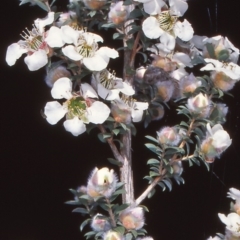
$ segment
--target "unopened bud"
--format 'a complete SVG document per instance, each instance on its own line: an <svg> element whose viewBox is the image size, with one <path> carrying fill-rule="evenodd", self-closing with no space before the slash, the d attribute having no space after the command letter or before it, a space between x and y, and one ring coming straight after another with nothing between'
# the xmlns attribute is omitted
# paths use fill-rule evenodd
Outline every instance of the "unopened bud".
<svg viewBox="0 0 240 240"><path fill-rule="evenodd" d="M219 72L213 71L211 75L211 78L215 86L216 87L222 90L223 91L227 91L231 90L234 86L236 82L236 81L232 79L224 73L223 72Z"/></svg>
<svg viewBox="0 0 240 240"><path fill-rule="evenodd" d="M113 231L109 231L104 235L103 240L122 240L125 238L118 232Z"/></svg>
<svg viewBox="0 0 240 240"><path fill-rule="evenodd" d="M144 223L144 218L143 209L140 207L136 207L134 208L129 208L121 212L120 216L120 220L125 228L129 230L137 230L143 227Z"/></svg>
<svg viewBox="0 0 240 240"><path fill-rule="evenodd" d="M87 8L93 10L98 10L102 8L106 3L108 1L104 0L83 0L84 3Z"/></svg>
<svg viewBox="0 0 240 240"><path fill-rule="evenodd" d="M55 68L52 68L48 71L46 76L45 79L46 84L50 87L53 87L53 84L59 79L65 77L70 78L71 76L70 72L64 67L63 66L59 66Z"/></svg>
<svg viewBox="0 0 240 240"><path fill-rule="evenodd" d="M167 57L163 57L159 55L151 54L151 58L152 57L155 59L152 61L152 65L156 67L162 68L164 71L169 72L176 70L177 67L177 63L173 61L171 61L171 59Z"/></svg>
<svg viewBox="0 0 240 240"><path fill-rule="evenodd" d="M110 21L111 22L117 25L118 25L122 23L127 19L129 14L127 10L127 7L123 5L123 1L118 1L120 2L114 3L112 4L110 8L110 13L109 11L108 17Z"/></svg>
<svg viewBox="0 0 240 240"><path fill-rule="evenodd" d="M108 198L112 195L116 188L117 178L113 170L108 171L110 170L106 167L101 169L95 168L93 171L88 181L87 188L87 193L90 197L95 198L99 197L100 196L104 196Z"/></svg>
<svg viewBox="0 0 240 240"><path fill-rule="evenodd" d="M124 104L118 103L114 103L114 101L111 105L111 112L113 117L116 122L128 124L131 122L131 109Z"/></svg>
<svg viewBox="0 0 240 240"><path fill-rule="evenodd" d="M200 81L191 73L190 75L186 76L185 76L181 78L179 83L181 91L183 94L188 93L193 93L200 85L201 87L201 81Z"/></svg>
<svg viewBox="0 0 240 240"><path fill-rule="evenodd" d="M158 133L157 131L158 138L158 142L159 140L160 144L176 146L180 141L181 140L181 136L180 135L175 127L163 127Z"/></svg>
<svg viewBox="0 0 240 240"><path fill-rule="evenodd" d="M98 232L102 231L106 231L110 230L111 226L109 222L105 219L107 218L101 214L96 214L93 219L91 225L91 226L93 230Z"/></svg>

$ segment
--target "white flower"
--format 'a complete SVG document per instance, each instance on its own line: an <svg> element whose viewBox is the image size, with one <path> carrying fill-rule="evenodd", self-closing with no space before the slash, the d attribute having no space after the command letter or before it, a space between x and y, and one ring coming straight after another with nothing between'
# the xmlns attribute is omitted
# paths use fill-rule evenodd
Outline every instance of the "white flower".
<svg viewBox="0 0 240 240"><path fill-rule="evenodd" d="M186 20L184 20L184 22L177 21L177 16L173 15L171 15L170 11L164 11L155 17L151 16L144 20L142 26L143 31L146 36L151 39L155 39L160 37L160 42L169 50L173 50L175 46L175 38L178 37L184 41L189 41L193 36L193 30L190 23Z"/></svg>
<svg viewBox="0 0 240 240"><path fill-rule="evenodd" d="M27 53L27 55L24 60L27 65L29 70L33 71L37 70L46 65L48 61L48 57L49 49L45 40L44 26L50 24L53 20L52 15L54 14L50 13L49 13L47 18L43 20L39 19L35 20L35 25L31 31L27 29L23 33L22 38L24 39L10 45L7 50L6 57L6 61L9 66L11 66L15 64L17 59L21 57L23 53Z"/></svg>
<svg viewBox="0 0 240 240"><path fill-rule="evenodd" d="M228 148L232 143L232 139L230 139L229 135L223 128L221 124L217 124L215 125L211 128L210 124L208 122L207 127L207 137L212 139L212 143L211 143L213 147L217 150L218 154L220 154Z"/></svg>
<svg viewBox="0 0 240 240"><path fill-rule="evenodd" d="M223 214L219 213L218 215L220 219L226 226L226 230L230 232L233 236L238 237L240 237L240 216L238 214L234 213L229 213L227 217Z"/></svg>
<svg viewBox="0 0 240 240"><path fill-rule="evenodd" d="M40 33L43 34L44 32L44 27L51 24L52 22L53 24L54 18L54 12L49 12L47 16L48 17L42 18L44 19L39 19L39 18L34 21L35 26L38 28Z"/></svg>
<svg viewBox="0 0 240 240"><path fill-rule="evenodd" d="M235 203L233 204L232 205L232 210L234 210L239 216L240 214L240 192L239 190L234 188L230 188L228 193L228 197L233 199L234 201L235 199Z"/></svg>
<svg viewBox="0 0 240 240"><path fill-rule="evenodd" d="M106 47L102 47L98 49L98 45L97 42L102 42L103 40L99 35L87 32L83 32L85 33L80 34L77 44L64 47L62 49L63 54L69 58L75 61L81 61L89 70L94 71L100 71L106 68L108 64L109 60L109 58L114 58L118 57L118 52L114 49L113 49Z"/></svg>
<svg viewBox="0 0 240 240"><path fill-rule="evenodd" d="M161 13L162 6L163 7L167 4L162 0L135 0L135 1L143 3L144 11L149 14L151 15L155 15Z"/></svg>
<svg viewBox="0 0 240 240"><path fill-rule="evenodd" d="M240 80L240 67L236 64L231 62L229 63L224 63L214 59L206 58L204 59L207 64L202 68L199 70L204 71L213 71L213 70L218 72L222 72L231 78L231 79L236 80Z"/></svg>
<svg viewBox="0 0 240 240"><path fill-rule="evenodd" d="M111 74L108 70L105 69L92 75L92 81L91 83L97 91L99 96L104 99L107 100L114 100L119 98L119 93L121 92L126 95L130 96L134 94L135 92L131 85L127 82L123 82L121 78L116 78L115 74Z"/></svg>
<svg viewBox="0 0 240 240"><path fill-rule="evenodd" d="M77 136L86 131L86 126L84 125L90 122L96 124L100 124L104 122L108 117L110 113L110 109L104 103L97 101L92 100L88 98L97 98L97 94L91 86L87 83L81 84L81 90L80 88L81 95L72 94L72 83L69 78L64 77L59 79L55 82L51 91L52 97L56 99L60 99L64 98L68 100L62 105L56 101L48 102L44 108L44 112L47 117L46 119L49 123L53 125L57 123L66 114L67 119L64 123L65 129L70 132L75 136Z"/></svg>

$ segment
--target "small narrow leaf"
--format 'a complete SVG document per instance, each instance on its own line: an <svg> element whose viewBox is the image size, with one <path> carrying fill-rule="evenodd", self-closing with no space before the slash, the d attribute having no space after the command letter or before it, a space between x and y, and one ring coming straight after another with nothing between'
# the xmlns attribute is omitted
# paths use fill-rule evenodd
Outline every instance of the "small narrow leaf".
<svg viewBox="0 0 240 240"><path fill-rule="evenodd" d="M74 212L85 214L88 214L88 211L86 209L82 208L77 208L71 211Z"/></svg>
<svg viewBox="0 0 240 240"><path fill-rule="evenodd" d="M80 231L82 231L85 226L92 221L90 220L92 219L86 219L85 222L84 220L80 226Z"/></svg>

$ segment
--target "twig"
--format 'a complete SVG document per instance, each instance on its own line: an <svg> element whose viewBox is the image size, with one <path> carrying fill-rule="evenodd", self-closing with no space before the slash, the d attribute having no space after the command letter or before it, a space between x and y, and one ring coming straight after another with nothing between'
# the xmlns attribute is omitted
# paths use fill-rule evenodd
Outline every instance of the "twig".
<svg viewBox="0 0 240 240"><path fill-rule="evenodd" d="M112 211L111 207L108 207L108 211L111 221L113 227L116 227L116 223L114 215ZM108 205L110 205L109 199L105 198L107 199L105 199Z"/></svg>

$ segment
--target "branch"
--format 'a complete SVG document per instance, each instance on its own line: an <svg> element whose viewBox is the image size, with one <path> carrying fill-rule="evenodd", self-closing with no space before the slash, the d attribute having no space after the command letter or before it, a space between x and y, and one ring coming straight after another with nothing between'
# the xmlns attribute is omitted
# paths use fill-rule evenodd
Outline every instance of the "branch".
<svg viewBox="0 0 240 240"><path fill-rule="evenodd" d="M106 140L108 143L112 151L114 156L117 160L123 164L124 163L124 159L118 150L114 142L113 143L113 138L111 137L112 138L107 138ZM103 125L99 124L98 126L100 130L103 134L106 134L107 133Z"/></svg>
<svg viewBox="0 0 240 240"><path fill-rule="evenodd" d="M116 227L116 222L114 216L114 215L111 208L109 207L108 206L108 211L111 221L113 227ZM106 201L109 206L110 204L110 203L109 199L106 198Z"/></svg>

